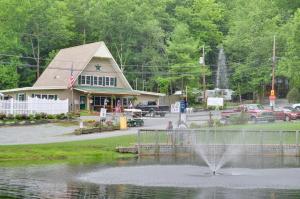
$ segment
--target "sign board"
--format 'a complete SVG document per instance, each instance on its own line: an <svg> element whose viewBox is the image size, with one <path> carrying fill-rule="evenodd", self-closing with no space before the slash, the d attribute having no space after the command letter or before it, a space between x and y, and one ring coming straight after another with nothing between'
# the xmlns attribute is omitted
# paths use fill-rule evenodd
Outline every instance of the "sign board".
<svg viewBox="0 0 300 199"><path fill-rule="evenodd" d="M269 95L274 96L275 96L275 91L273 90L271 90L271 94Z"/></svg>
<svg viewBox="0 0 300 199"><path fill-rule="evenodd" d="M208 97L207 100L207 106L223 106L224 104L224 100L223 98L213 97Z"/></svg>
<svg viewBox="0 0 300 199"><path fill-rule="evenodd" d="M204 60L202 56L201 58L200 56L199 61L200 64L204 64Z"/></svg>
<svg viewBox="0 0 300 199"><path fill-rule="evenodd" d="M106 117L106 111L108 111L104 108L101 108L100 111L100 117L101 119L105 119Z"/></svg>
<svg viewBox="0 0 300 199"><path fill-rule="evenodd" d="M175 104L171 104L171 112L174 113L179 113L180 109L180 102L176 102Z"/></svg>

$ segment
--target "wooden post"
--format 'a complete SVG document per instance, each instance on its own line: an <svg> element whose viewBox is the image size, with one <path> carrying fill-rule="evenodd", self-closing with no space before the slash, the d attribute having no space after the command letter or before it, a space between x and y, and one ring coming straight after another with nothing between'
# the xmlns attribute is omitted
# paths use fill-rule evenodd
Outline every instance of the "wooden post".
<svg viewBox="0 0 300 199"><path fill-rule="evenodd" d="M155 145L156 143L155 150L155 154L158 156L160 152L159 141L159 131L155 131L156 136L155 134L156 141Z"/></svg>
<svg viewBox="0 0 300 199"><path fill-rule="evenodd" d="M284 152L283 149L283 133L284 132L280 131L280 145L281 151L281 155L282 157Z"/></svg>
<svg viewBox="0 0 300 199"><path fill-rule="evenodd" d="M137 136L137 140L138 146L137 145L138 155L141 155L141 132L139 131L141 131L139 128Z"/></svg>
<svg viewBox="0 0 300 199"><path fill-rule="evenodd" d="M263 148L264 141L263 143L263 132L264 131L260 130L260 141L261 155L265 154L263 152L264 149Z"/></svg>
<svg viewBox="0 0 300 199"><path fill-rule="evenodd" d="M300 156L300 152L299 143L299 132L297 129L296 134L296 147L297 149L296 156Z"/></svg>

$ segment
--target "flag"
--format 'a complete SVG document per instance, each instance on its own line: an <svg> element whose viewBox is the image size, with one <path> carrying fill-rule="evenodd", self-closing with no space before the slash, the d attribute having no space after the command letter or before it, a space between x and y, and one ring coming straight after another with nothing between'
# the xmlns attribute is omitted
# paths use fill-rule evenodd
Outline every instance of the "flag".
<svg viewBox="0 0 300 199"><path fill-rule="evenodd" d="M71 74L69 80L69 88L72 88L75 82L74 76L73 73L73 63L71 69Z"/></svg>

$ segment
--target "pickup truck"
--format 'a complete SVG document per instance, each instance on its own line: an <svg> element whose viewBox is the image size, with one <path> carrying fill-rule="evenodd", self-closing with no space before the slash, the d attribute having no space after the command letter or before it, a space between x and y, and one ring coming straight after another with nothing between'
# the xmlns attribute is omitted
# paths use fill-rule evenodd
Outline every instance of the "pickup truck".
<svg viewBox="0 0 300 199"><path fill-rule="evenodd" d="M296 103L298 104L293 104L292 107L297 110L300 111L300 103Z"/></svg>
<svg viewBox="0 0 300 199"><path fill-rule="evenodd" d="M151 117L156 117L154 116L158 115L162 117L163 117L167 114L166 113L170 111L170 107L165 105L156 105L158 104L154 101L149 101L147 102L141 103L135 106L136 109L138 109L142 110L142 115L145 116L147 115Z"/></svg>
<svg viewBox="0 0 300 199"><path fill-rule="evenodd" d="M263 121L273 122L277 119L276 118L274 114L271 110L266 110L262 105L258 104L244 104L237 107L237 108L232 110L228 110L221 112L221 115L222 119L226 121L228 119L232 116L240 113L243 111L249 115L250 120L254 122Z"/></svg>

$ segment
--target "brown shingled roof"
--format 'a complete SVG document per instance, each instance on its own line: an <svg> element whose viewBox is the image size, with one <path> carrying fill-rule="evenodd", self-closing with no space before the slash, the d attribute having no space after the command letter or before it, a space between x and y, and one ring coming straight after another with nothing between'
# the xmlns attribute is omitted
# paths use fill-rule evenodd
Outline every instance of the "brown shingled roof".
<svg viewBox="0 0 300 199"><path fill-rule="evenodd" d="M79 74L83 71L86 66L95 55L113 59L111 55L104 42L97 42L73 47L61 49L48 66L33 86L33 87L54 86L63 86L67 87L68 85L71 72L72 64L73 66L73 75L76 80ZM116 62L115 65L118 67ZM124 81L128 83L127 80Z"/></svg>

